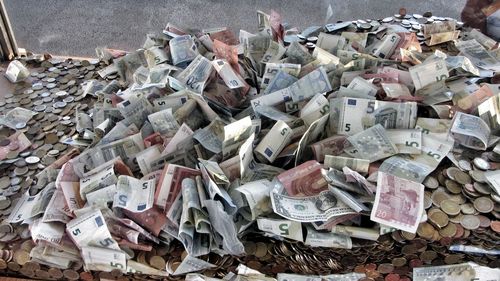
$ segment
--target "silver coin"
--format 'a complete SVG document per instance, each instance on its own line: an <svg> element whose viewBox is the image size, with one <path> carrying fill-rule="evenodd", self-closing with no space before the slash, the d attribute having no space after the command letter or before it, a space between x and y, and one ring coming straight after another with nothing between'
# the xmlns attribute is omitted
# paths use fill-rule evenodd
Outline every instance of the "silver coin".
<svg viewBox="0 0 500 281"><path fill-rule="evenodd" d="M44 92L39 95L44 98L44 97L48 97L52 94L49 92Z"/></svg>
<svg viewBox="0 0 500 281"><path fill-rule="evenodd" d="M42 90L43 88L43 84L41 83L36 83L32 85L32 89L35 90Z"/></svg>
<svg viewBox="0 0 500 281"><path fill-rule="evenodd" d="M5 177L0 178L0 189L5 189L9 187L11 183L11 181L9 177L5 176Z"/></svg>
<svg viewBox="0 0 500 281"><path fill-rule="evenodd" d="M48 78L47 81L48 83L52 83L56 81L56 79L54 78Z"/></svg>
<svg viewBox="0 0 500 281"><path fill-rule="evenodd" d="M46 88L51 89L55 88L57 85L58 84L52 83L48 83L46 86Z"/></svg>
<svg viewBox="0 0 500 281"><path fill-rule="evenodd" d="M76 99L74 97L70 96L63 99L63 101L67 103L70 103L74 101Z"/></svg>
<svg viewBox="0 0 500 281"><path fill-rule="evenodd" d="M489 170L491 166L490 167L490 163L483 159L484 158L476 157L473 161L475 167L476 167L482 170Z"/></svg>
<svg viewBox="0 0 500 281"><path fill-rule="evenodd" d="M69 95L68 92L64 91L60 91L55 94L58 98L64 98L68 96Z"/></svg>
<svg viewBox="0 0 500 281"><path fill-rule="evenodd" d="M387 17L383 19L382 18L382 22L387 23L391 22L395 19L392 17Z"/></svg>
<svg viewBox="0 0 500 281"><path fill-rule="evenodd" d="M465 171L469 171L472 170L472 167L470 162L466 160L462 160L464 159L458 161L458 164L461 169Z"/></svg>
<svg viewBox="0 0 500 281"><path fill-rule="evenodd" d="M29 157L28 157L24 160L29 164L35 164L40 162L40 158L36 156L31 156Z"/></svg>
<svg viewBox="0 0 500 281"><path fill-rule="evenodd" d="M20 184L22 180L20 177L15 177L11 179L11 186Z"/></svg>
<svg viewBox="0 0 500 281"><path fill-rule="evenodd" d="M47 107L44 105L37 105L39 106L35 106L33 109L38 112L42 112L42 111L46 110Z"/></svg>
<svg viewBox="0 0 500 281"><path fill-rule="evenodd" d="M56 102L53 104L54 108L63 108L68 104L64 101L59 101L57 102Z"/></svg>
<svg viewBox="0 0 500 281"><path fill-rule="evenodd" d="M22 129L26 127L27 126L26 122L20 122L15 124L16 129Z"/></svg>

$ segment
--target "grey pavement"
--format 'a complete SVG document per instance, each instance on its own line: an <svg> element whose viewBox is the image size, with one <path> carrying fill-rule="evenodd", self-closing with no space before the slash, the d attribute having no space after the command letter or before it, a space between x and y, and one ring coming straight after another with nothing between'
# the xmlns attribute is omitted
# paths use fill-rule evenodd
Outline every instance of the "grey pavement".
<svg viewBox="0 0 500 281"><path fill-rule="evenodd" d="M181 27L202 28L229 26L237 33L241 28L254 33L257 25L256 10L262 10L268 12L273 9L280 13L288 24L302 28L323 23L328 5L332 5L334 14L330 21L376 18L382 18L397 13L400 7L405 7L409 13L423 13L430 10L434 15L459 18L461 10L467 0L434 0L430 1L414 0L247 0L86 0L4 0L18 45L36 53L47 52L56 55L95 56L95 47L99 46L127 50L133 50L141 47L145 39L145 33L160 32L169 21Z"/></svg>

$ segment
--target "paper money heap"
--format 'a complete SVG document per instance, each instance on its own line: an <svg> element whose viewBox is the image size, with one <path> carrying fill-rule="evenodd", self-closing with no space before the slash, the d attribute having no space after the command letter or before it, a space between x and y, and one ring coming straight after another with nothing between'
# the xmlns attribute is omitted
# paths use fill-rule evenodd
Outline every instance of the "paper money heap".
<svg viewBox="0 0 500 281"><path fill-rule="evenodd" d="M241 29L238 37L228 28L185 31L169 23L161 35L148 34L144 47L130 54L98 47L99 62L49 59L43 56L32 56L13 62L5 74L19 86L1 102L0 171L1 246L0 267L6 273L46 279L77 279L141 277L216 281L208 276L233 280L275 280L274 275L280 280L429 280L442 275L455 281L457 271L470 280L500 273L477 264L499 267L500 239L500 90L496 73L500 68L498 43L475 30L465 30L454 19L404 13L379 20L361 20L310 27L301 32L282 23L282 17L274 11L269 15L258 10L258 32L253 34Z"/></svg>

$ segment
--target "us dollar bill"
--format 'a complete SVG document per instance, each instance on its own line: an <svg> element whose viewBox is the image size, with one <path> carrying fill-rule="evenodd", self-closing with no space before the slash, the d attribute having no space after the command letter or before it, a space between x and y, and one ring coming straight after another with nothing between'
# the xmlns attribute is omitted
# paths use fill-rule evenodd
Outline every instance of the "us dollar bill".
<svg viewBox="0 0 500 281"><path fill-rule="evenodd" d="M279 194L273 191L271 194L271 200L274 212L279 215L290 220L301 222L305 222L326 221L332 218L343 215L356 213L356 212L343 203L337 200L335 196L329 191L324 191L317 195L306 197L295 197Z"/></svg>

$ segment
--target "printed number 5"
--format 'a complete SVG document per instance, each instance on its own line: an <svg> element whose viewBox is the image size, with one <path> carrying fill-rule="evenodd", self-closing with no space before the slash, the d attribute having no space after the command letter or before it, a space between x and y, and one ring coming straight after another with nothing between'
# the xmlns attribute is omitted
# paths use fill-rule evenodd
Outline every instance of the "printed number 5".
<svg viewBox="0 0 500 281"><path fill-rule="evenodd" d="M406 146L412 147L415 146L415 147L419 147L419 144L416 142L410 142L406 141L405 145L406 143Z"/></svg>
<svg viewBox="0 0 500 281"><path fill-rule="evenodd" d="M346 123L345 126L345 131L348 132L351 130L351 126L350 128L351 124Z"/></svg>

